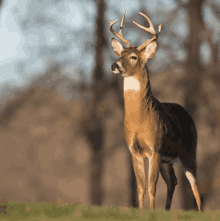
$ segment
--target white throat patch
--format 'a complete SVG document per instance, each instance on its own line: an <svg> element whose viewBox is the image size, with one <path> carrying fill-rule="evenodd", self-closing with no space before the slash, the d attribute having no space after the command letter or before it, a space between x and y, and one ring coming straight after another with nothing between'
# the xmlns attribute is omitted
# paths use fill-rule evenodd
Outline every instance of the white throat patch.
<svg viewBox="0 0 220 221"><path fill-rule="evenodd" d="M134 90L135 91L140 91L140 83L135 77L129 76L131 77L124 77L124 91Z"/></svg>

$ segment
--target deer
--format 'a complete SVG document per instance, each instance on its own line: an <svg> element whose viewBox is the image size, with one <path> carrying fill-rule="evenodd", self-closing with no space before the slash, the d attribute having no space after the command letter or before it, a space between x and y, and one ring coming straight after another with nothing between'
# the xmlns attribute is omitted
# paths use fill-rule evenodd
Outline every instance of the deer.
<svg viewBox="0 0 220 221"><path fill-rule="evenodd" d="M177 180L174 170L173 165L176 161L181 161L187 178L191 186L199 211L201 212L201 201L196 178L196 157L197 133L195 124L189 113L180 105L176 103L162 103L154 97L151 88L148 70L146 64L147 60L153 57L157 49L157 41L162 25L158 25L158 32L157 34L150 19L144 14L139 12L149 23L150 27L147 28L133 21L136 26L153 35L152 39L147 39L143 44L138 47L130 45L130 40L127 40L123 37L122 32L126 11L124 11L121 22L118 34L113 30L113 26L118 20L110 21L110 32L126 45L126 47L113 37L111 42L113 51L119 58L111 67L113 73L124 77L124 87L123 89L125 114L124 119L124 126L125 138L127 145L132 157L132 162L137 184L137 189L139 208L143 208L144 196L146 192L145 187L146 172L145 169L145 159L147 158L149 163L148 172L148 193L150 201L150 210L155 209L155 202L156 186L160 172L167 187L167 196L165 209L170 210L172 200Z"/></svg>

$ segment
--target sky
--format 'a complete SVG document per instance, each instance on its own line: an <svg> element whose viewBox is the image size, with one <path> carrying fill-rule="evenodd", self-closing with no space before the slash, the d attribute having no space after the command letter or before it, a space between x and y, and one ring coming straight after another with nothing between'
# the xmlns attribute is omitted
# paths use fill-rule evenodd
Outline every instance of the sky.
<svg viewBox="0 0 220 221"><path fill-rule="evenodd" d="M14 64L21 59L25 59L26 55L22 48L25 43L25 39L21 34L19 29L10 11L10 7L11 9L16 3L17 5L16 1L10 1L10 2L3 4L1 11L0 24L1 34L0 49L1 47L0 54L0 59L1 63L0 70L0 82L1 84L7 81L12 81L17 82L21 81L15 71Z"/></svg>
<svg viewBox="0 0 220 221"><path fill-rule="evenodd" d="M92 41L92 38L89 32L80 38L75 38L73 33L83 29L88 30L94 29L94 16L96 12L96 7L92 2L86 1L65 1L61 2L56 5L47 4L48 1L44 1L40 0L36 1L26 0L5 0L0 11L0 27L1 31L0 52L0 59L1 63L0 68L0 84L9 83L9 85L21 86L28 83L28 80L37 73L42 73L50 60L64 61L64 59L69 59L74 62L70 65L75 67L75 72L71 67L70 69L66 68L66 74L74 78L77 78L77 67L83 66L87 74L93 68L94 59L90 54L84 55L82 50L84 42ZM42 8L46 14L47 14L55 20L55 24L51 25L39 27L31 28L27 31L23 31L19 22L28 15L32 19ZM136 1L110 0L112 1L108 1L108 11L107 15L108 23L110 19L117 19L115 14L114 7L120 7L122 14L125 9L128 17L130 12L139 6ZM176 7L176 6L173 0L159 0L155 1L147 1L150 3L146 6L152 11L160 6L165 11L169 11ZM46 49L56 47L58 48L63 44L71 45L71 50L66 52L64 47L63 52L57 54L55 50L53 55L52 49L49 53ZM23 71L18 68L19 63L24 65ZM185 30L180 28L180 32Z"/></svg>
<svg viewBox="0 0 220 221"><path fill-rule="evenodd" d="M35 10L34 3L29 0L23 0L18 2L18 0L5 0L2 7L0 17L1 38L0 45L0 58L1 62L0 69L0 84L7 82L14 83L17 85L25 84L28 73L30 76L34 72L42 71L48 63L48 56L39 56L38 47L41 45L52 47L60 46L62 38L59 33L67 33L68 29L77 31L77 29L83 26L85 22L82 13L79 12L83 10L81 5L77 2L71 3L66 2L66 3L61 2L56 8L56 5L49 7L44 7L45 12L49 14L58 21L57 27L49 26L31 30L27 33L24 33L19 24L18 21L27 14L27 11ZM20 62L27 64L22 75L19 73L17 65ZM71 54L79 54L80 49L73 45L72 49L69 53L71 59ZM36 2L37 11L41 10ZM94 13L92 7L90 7L90 11ZM56 57L57 60L62 60L62 58Z"/></svg>
<svg viewBox="0 0 220 221"><path fill-rule="evenodd" d="M47 63L47 57L39 57L37 52L38 50L38 45L47 45L52 47L59 45L60 41L59 36L57 38L57 31L54 30L54 27L49 27L46 29L41 28L39 33L30 33L25 36L18 22L20 18L26 14L30 6L30 0L24 0L20 1L16 0L5 0L3 3L0 16L1 39L0 44L0 59L1 63L0 68L0 84L7 82L11 84L22 85L26 83L26 79L30 75L34 73L43 71ZM60 32L68 32L68 28L76 31L86 25L91 27L93 24L92 19L90 25L81 12L89 11L88 12L91 17L96 11L94 4L87 4L86 6L76 1L67 1L51 7L44 8L44 10L61 23L59 29ZM120 7L126 11L129 16L129 9L132 8L137 7L136 1L121 1ZM20 62L26 63L25 71L22 75L19 73L17 64ZM73 45L72 49L69 53L70 59L72 54L80 54L80 49ZM90 58L84 57L82 58L90 61L86 62L88 71L94 61ZM168 8L172 8L172 1L165 0L165 6ZM153 0L148 6L152 9L157 6ZM80 65L80 55L77 60L75 57L76 65ZM114 17L114 11L110 10L109 17ZM118 5L118 1L111 1L111 5ZM39 7L39 3L36 0L36 7ZM35 4L32 2L31 8L34 8ZM62 58L58 58L58 60L62 60ZM85 64L84 60L83 64Z"/></svg>

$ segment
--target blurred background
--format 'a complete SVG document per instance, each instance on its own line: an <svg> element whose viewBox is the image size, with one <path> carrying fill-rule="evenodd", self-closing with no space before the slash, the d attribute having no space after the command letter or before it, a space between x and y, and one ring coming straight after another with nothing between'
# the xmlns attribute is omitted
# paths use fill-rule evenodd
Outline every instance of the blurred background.
<svg viewBox="0 0 220 221"><path fill-rule="evenodd" d="M220 106L219 97L220 77L219 68L220 0L157 0L153 1L89 0L28 0L18 1L0 0L0 10L1 39L0 44L0 135L1 139L0 172L0 203L11 201L25 201L52 202L56 199L60 199L62 203L78 203L115 206L137 206L136 183L131 162L130 154L124 140L123 121L124 114L123 101L123 78L113 75L110 65L117 59L112 50L110 42L113 36L108 28L110 20L120 20L125 9L126 13L123 35L134 45L138 46L152 36L132 24L132 20L148 27L147 21L138 12L147 13L156 29L161 22L162 29L158 42L158 51L148 64L153 94L162 102L175 102L183 105L192 116L197 126L198 134L197 159L197 177L204 209L219 209L220 201L220 155L219 146ZM178 180L171 209L192 209L197 208L189 183L186 179L180 162L174 167ZM157 186L156 199L156 208L165 208L166 194L166 185L160 175ZM145 199L145 208L149 208L149 198L146 192ZM119 31L119 21L114 27Z"/></svg>

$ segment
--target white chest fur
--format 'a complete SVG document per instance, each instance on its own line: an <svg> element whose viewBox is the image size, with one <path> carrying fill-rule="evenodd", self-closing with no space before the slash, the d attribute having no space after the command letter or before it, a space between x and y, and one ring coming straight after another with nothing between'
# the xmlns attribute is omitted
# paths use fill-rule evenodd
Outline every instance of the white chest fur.
<svg viewBox="0 0 220 221"><path fill-rule="evenodd" d="M125 77L124 80L124 92L131 91L138 91L136 92L140 91L140 83L137 78L133 77Z"/></svg>

